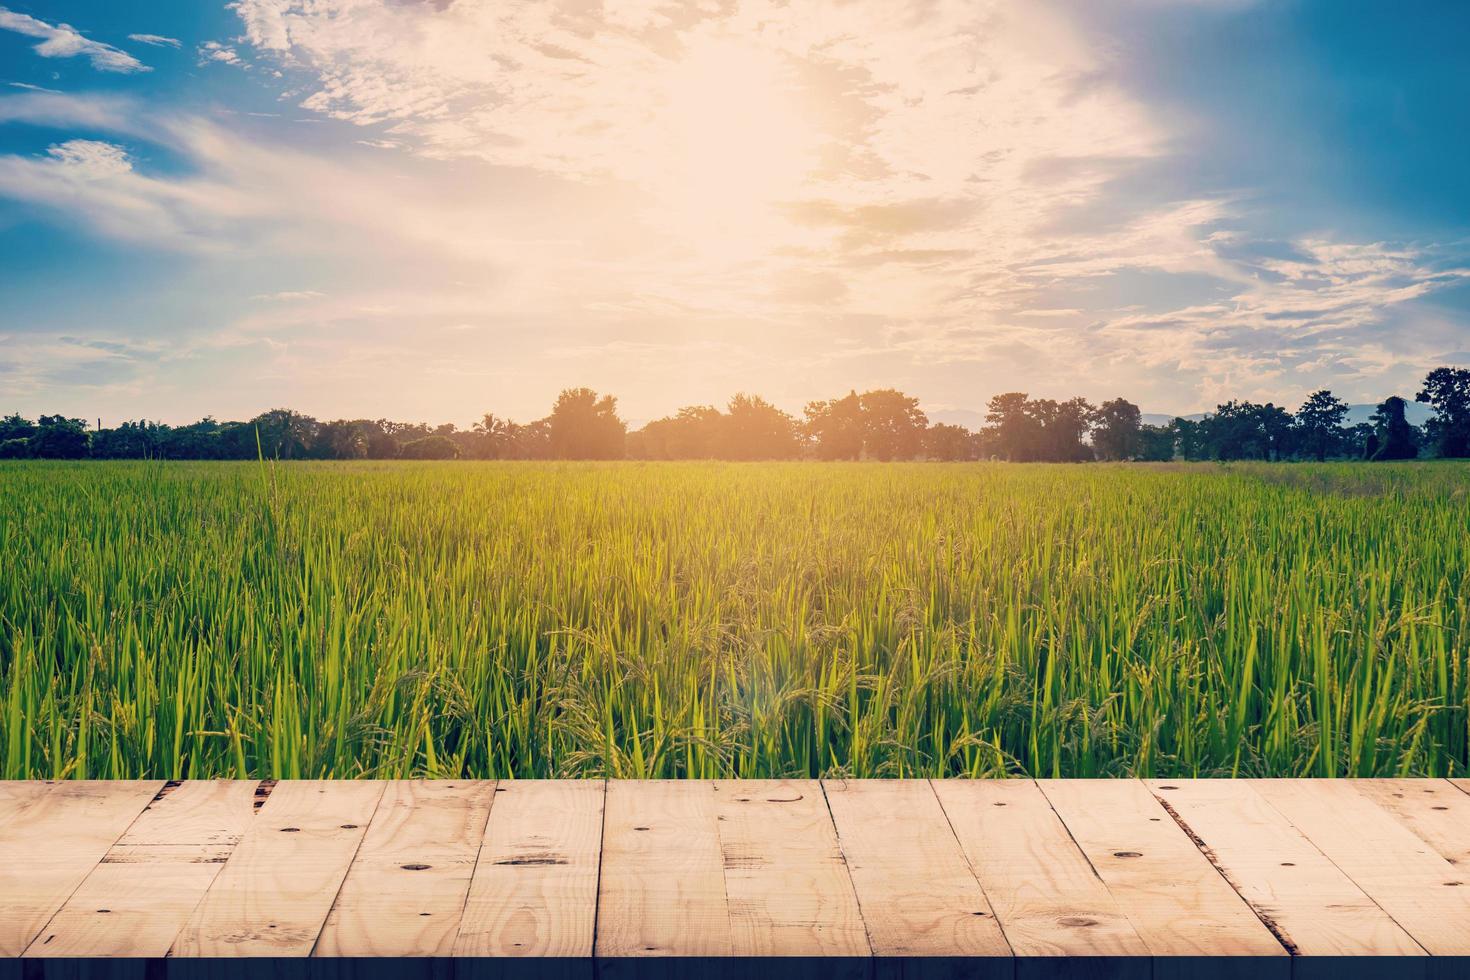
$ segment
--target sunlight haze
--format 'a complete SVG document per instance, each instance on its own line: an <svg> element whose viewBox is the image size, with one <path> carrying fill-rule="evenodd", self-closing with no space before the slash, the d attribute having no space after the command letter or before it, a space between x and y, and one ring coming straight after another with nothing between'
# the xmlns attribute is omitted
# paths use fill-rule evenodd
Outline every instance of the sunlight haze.
<svg viewBox="0 0 1470 980"><path fill-rule="evenodd" d="M5 411L65 412L89 419L247 417L279 404L324 417L386 416L466 423L487 410L525 420L544 415L560 388L582 384L612 394L635 422L752 391L786 409L868 387L897 387L917 396L934 418L976 419L996 392L1133 399L1147 412L1196 412L1233 396L1295 405L1317 387L1363 403L1411 390L1429 366L1470 362L1466 83L1462 68L1463 9L1401 15L1367 4L1196 2L545 3L240 0L231 4L5 0L0 12L0 380Z"/></svg>

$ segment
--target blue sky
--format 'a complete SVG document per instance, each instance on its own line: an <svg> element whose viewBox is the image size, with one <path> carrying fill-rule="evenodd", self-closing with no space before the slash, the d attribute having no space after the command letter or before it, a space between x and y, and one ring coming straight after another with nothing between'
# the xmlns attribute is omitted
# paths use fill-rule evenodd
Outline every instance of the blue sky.
<svg viewBox="0 0 1470 980"><path fill-rule="evenodd" d="M614 393L634 420L752 390L789 409L857 387L901 386L939 417L970 420L997 391L1132 398L1150 412L1193 412L1234 396L1294 405L1319 386L1359 402L1412 391L1429 367L1470 361L1470 4L1214 0L921 1L786 5L767 0L506 5L483 0L238 0L234 4L0 0L0 411L122 418L246 417L285 404L325 417L383 416L466 423L484 412L538 418L561 387L584 384Z"/></svg>

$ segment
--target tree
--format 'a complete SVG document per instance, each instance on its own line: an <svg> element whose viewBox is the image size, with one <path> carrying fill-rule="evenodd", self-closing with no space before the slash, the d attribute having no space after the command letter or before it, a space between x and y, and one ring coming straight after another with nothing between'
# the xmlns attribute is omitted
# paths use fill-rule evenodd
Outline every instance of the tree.
<svg viewBox="0 0 1470 980"><path fill-rule="evenodd" d="M815 401L808 403L804 410L806 435L814 442L816 457L825 460L858 459L862 454L864 442L862 403L854 390L849 395L828 401Z"/></svg>
<svg viewBox="0 0 1470 980"><path fill-rule="evenodd" d="M713 406L689 406L680 409L675 415L655 420L629 436L628 454L636 458L673 460L682 459L707 459L717 456L717 444L721 438L724 416Z"/></svg>
<svg viewBox="0 0 1470 980"><path fill-rule="evenodd" d="M880 389L863 393L858 399L862 422L863 446L868 456L883 461L916 457L922 451L924 433L928 423L926 415L918 406L918 400L894 389Z"/></svg>
<svg viewBox="0 0 1470 980"><path fill-rule="evenodd" d="M1126 460L1138 458L1142 451L1141 414L1138 406L1120 397L1103 403L1095 412L1092 420L1093 428L1092 443L1097 456L1106 460Z"/></svg>
<svg viewBox="0 0 1470 980"><path fill-rule="evenodd" d="M93 458L108 459L148 459L161 458L164 439L167 427L144 421L126 421L111 429L100 429L91 436L90 454Z"/></svg>
<svg viewBox="0 0 1470 980"><path fill-rule="evenodd" d="M1044 435L1044 458L1054 461L1073 462L1090 460L1094 457L1091 449L1085 444L1096 409L1083 398L1077 397L1061 403L1045 401L1038 404L1046 407L1046 414L1042 419Z"/></svg>
<svg viewBox="0 0 1470 980"><path fill-rule="evenodd" d="M626 425L616 414L616 399L612 396L599 396L593 390L584 387L564 390L558 398L548 419L550 446L553 455L560 459L616 459L625 456Z"/></svg>
<svg viewBox="0 0 1470 980"><path fill-rule="evenodd" d="M267 458L275 458L284 460L308 458L319 425L315 419L289 409L281 408L271 410L256 417L252 422L259 437L260 452Z"/></svg>
<svg viewBox="0 0 1470 980"><path fill-rule="evenodd" d="M1270 402L1259 408L1257 415L1258 423L1265 440L1266 452L1264 458L1272 460L1280 460L1288 458L1292 451L1292 441L1294 430L1294 420L1292 414Z"/></svg>
<svg viewBox="0 0 1470 980"><path fill-rule="evenodd" d="M36 431L36 425L14 412L10 416L0 417L0 442L22 439L29 439Z"/></svg>
<svg viewBox="0 0 1470 980"><path fill-rule="evenodd" d="M1149 462L1164 462L1172 460L1175 456L1177 432L1173 425L1156 426L1144 424L1140 426L1138 439L1139 443L1137 459Z"/></svg>
<svg viewBox="0 0 1470 980"><path fill-rule="evenodd" d="M1406 401L1399 396L1391 396L1378 405L1372 420L1375 427L1372 453L1367 457L1374 461L1391 461L1417 458L1418 453L1418 441L1415 429L1405 418Z"/></svg>
<svg viewBox="0 0 1470 980"><path fill-rule="evenodd" d="M0 418L0 459L28 458L31 454L31 439L37 430L35 425L17 413Z"/></svg>
<svg viewBox="0 0 1470 980"><path fill-rule="evenodd" d="M997 454L1011 461L1025 461L1039 458L1043 422L1038 418L1025 392L1010 392L994 396L989 400L986 420L992 432L993 448Z"/></svg>
<svg viewBox="0 0 1470 980"><path fill-rule="evenodd" d="M1262 405L1246 401L1232 400L1217 407L1217 411L1200 421L1200 435L1206 455L1217 460L1258 459L1263 460L1277 458L1286 452L1292 423L1291 414L1273 404Z"/></svg>
<svg viewBox="0 0 1470 980"><path fill-rule="evenodd" d="M500 418L491 413L484 413L479 421L473 424L472 428L479 450L476 455L483 459L498 459L507 457L510 446L509 436L514 423L507 419Z"/></svg>
<svg viewBox="0 0 1470 980"><path fill-rule="evenodd" d="M1343 426L1349 407L1347 403L1335 397L1330 391L1324 389L1312 393L1296 414L1295 424L1297 436L1304 451L1321 461L1339 452L1344 440Z"/></svg>
<svg viewBox="0 0 1470 980"><path fill-rule="evenodd" d="M796 420L758 396L739 393L730 400L726 414L719 424L720 433L719 446L721 457L734 460L789 459L798 455L799 449Z"/></svg>
<svg viewBox="0 0 1470 980"><path fill-rule="evenodd" d="M1437 455L1448 458L1459 458L1470 456L1470 369L1441 367L1432 371L1426 376L1421 389L1415 396L1415 401L1432 405L1435 411L1426 426L1426 435L1434 442Z"/></svg>
<svg viewBox="0 0 1470 980"><path fill-rule="evenodd" d="M445 435L436 434L413 440L403 444L400 448L399 458L410 460L448 460L457 459L460 454L459 448L452 439Z"/></svg>
<svg viewBox="0 0 1470 980"><path fill-rule="evenodd" d="M933 423L925 432L923 453L929 459L939 461L960 461L977 459L979 455L978 441L974 433L958 425L942 423Z"/></svg>
<svg viewBox="0 0 1470 980"><path fill-rule="evenodd" d="M84 420L67 418L60 415L42 415L38 420L36 430L30 438L31 456L44 459L79 459L88 456L90 440Z"/></svg>
<svg viewBox="0 0 1470 980"><path fill-rule="evenodd" d="M313 447L313 455L320 459L351 460L368 458L370 443L371 423L364 420L336 420L319 425Z"/></svg>
<svg viewBox="0 0 1470 980"><path fill-rule="evenodd" d="M986 440L993 451L1011 461L1080 461L1092 458L1092 451L1084 442L1090 429L1095 409L1085 399L1075 398L1062 402L1046 399L1029 399L1025 393L1012 392L995 396L990 401L986 418L989 425Z"/></svg>

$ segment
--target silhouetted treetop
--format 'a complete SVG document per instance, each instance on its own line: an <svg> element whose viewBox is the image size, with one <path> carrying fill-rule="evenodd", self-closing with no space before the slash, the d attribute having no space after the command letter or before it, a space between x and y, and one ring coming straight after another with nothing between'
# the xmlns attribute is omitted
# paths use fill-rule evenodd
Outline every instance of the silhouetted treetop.
<svg viewBox="0 0 1470 980"><path fill-rule="evenodd" d="M0 458L271 459L296 460L431 459L870 460L1153 461L1171 460L1414 459L1423 447L1442 457L1470 456L1470 369L1445 367L1430 371L1415 399L1434 407L1423 434L1408 421L1404 398L1385 398L1369 422L1348 426L1349 406L1326 389L1312 393L1295 414L1273 404L1231 399L1205 414L1148 426L1136 404L1120 396L1095 406L1082 398L1052 400L1009 391L990 398L981 430L929 420L916 398L891 387L808 402L799 420L755 393L737 393L722 410L710 405L687 406L631 432L618 414L616 398L582 387L563 389L547 417L523 424L488 412L469 428L382 419L319 420L288 408L274 408L245 423L208 418L178 427L138 419L91 431L85 420L46 414L33 422L16 414L0 417Z"/></svg>

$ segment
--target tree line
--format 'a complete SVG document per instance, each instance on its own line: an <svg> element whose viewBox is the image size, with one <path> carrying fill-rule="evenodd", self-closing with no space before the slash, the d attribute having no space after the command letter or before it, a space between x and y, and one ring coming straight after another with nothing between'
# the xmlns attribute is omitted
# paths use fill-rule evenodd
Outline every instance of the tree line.
<svg viewBox="0 0 1470 980"><path fill-rule="evenodd" d="M1277 405L1232 400L1195 419L1177 418L1164 425L1145 424L1138 406L1121 397L1095 405L1080 397L1060 402L1011 391L991 398L980 430L929 420L915 398L890 388L808 403L799 418L754 395L738 394L722 410L710 405L690 406L631 431L618 413L616 398L584 388L564 389L547 417L525 424L487 414L470 428L366 419L322 421L288 409L274 409L242 423L208 419L179 427L141 420L93 429L82 419L46 414L33 422L15 414L0 419L0 458L107 459L405 459L880 460L935 460L1088 461L1405 459L1470 457L1470 369L1442 367L1428 373L1414 399L1432 406L1433 414L1422 428L1408 423L1404 398L1388 397L1367 423L1347 424L1348 404L1325 389L1314 393L1294 413Z"/></svg>

